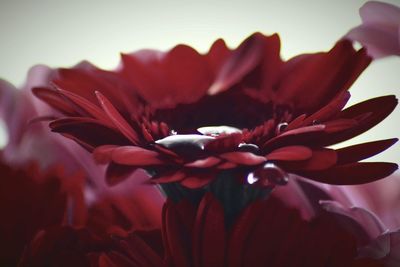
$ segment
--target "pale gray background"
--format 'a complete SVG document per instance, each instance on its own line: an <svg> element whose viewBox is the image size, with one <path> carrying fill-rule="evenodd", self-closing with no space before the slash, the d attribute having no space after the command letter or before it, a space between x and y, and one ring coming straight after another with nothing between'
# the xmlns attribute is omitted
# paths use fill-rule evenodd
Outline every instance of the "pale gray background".
<svg viewBox="0 0 400 267"><path fill-rule="evenodd" d="M40 63L55 67L67 67L86 59L103 68L114 68L119 62L119 52L129 52L143 48L154 48L166 50L178 43L186 43L205 53L215 39L223 37L231 47L235 47L246 37L255 31L266 33L278 32L282 40L282 54L285 59L297 54L330 49L335 42L351 28L359 24L358 8L365 2L360 0L280 1L120 1L59 1L55 0L25 1L4 1L0 2L0 77L9 81L18 86L22 84L28 70L32 65ZM388 94L400 94L400 58L389 58L373 63L352 88L352 103L376 96ZM376 128L361 137L352 140L352 143L400 136L400 112L398 108L389 118ZM398 143L395 147L373 159L399 162L400 146ZM4 133L0 132L0 143L4 144L5 140ZM400 5L400 0L393 0L388 2Z"/></svg>

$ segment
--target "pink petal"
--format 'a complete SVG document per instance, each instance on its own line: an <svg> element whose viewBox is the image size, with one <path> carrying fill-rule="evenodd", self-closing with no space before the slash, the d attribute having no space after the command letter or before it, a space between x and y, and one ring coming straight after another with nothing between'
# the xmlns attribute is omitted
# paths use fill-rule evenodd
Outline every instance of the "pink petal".
<svg viewBox="0 0 400 267"><path fill-rule="evenodd" d="M364 24L383 24L383 25L387 24L400 25L400 8L395 5L387 3L375 1L369 1L363 5L360 9L360 15L362 19Z"/></svg>
<svg viewBox="0 0 400 267"><path fill-rule="evenodd" d="M400 25L396 27L385 27L385 25L379 26L380 25L375 26L361 25L351 30L345 37L351 40L356 41L362 44L367 50L368 55L375 59L381 58L392 55L400 55L399 29Z"/></svg>

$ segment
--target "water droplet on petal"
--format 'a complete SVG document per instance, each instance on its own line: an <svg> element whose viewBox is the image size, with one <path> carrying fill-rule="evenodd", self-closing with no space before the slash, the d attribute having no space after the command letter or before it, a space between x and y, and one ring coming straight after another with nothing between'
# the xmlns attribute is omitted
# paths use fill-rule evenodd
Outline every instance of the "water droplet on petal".
<svg viewBox="0 0 400 267"><path fill-rule="evenodd" d="M279 123L277 126L276 130L276 134L280 134L281 133L287 128L288 124L287 122L282 122L284 123Z"/></svg>
<svg viewBox="0 0 400 267"><path fill-rule="evenodd" d="M278 185L286 185L288 182L289 177L287 173L285 171L275 164L271 162L267 162L264 166L258 169L251 173L247 176L247 181L250 185L255 183L268 187L274 187Z"/></svg>
<svg viewBox="0 0 400 267"><path fill-rule="evenodd" d="M228 134L239 133L243 132L239 129L234 127L228 126L208 126L204 127L201 127L197 129L197 131L204 135L213 136L218 136L222 134Z"/></svg>
<svg viewBox="0 0 400 267"><path fill-rule="evenodd" d="M275 164L271 162L267 162L263 167L262 170L263 176L270 182L277 185L286 185L288 181L288 174L282 169Z"/></svg>
<svg viewBox="0 0 400 267"><path fill-rule="evenodd" d="M253 184L256 183L259 179L255 176L253 172L249 173L247 177L247 181L249 184Z"/></svg>
<svg viewBox="0 0 400 267"><path fill-rule="evenodd" d="M318 125L322 123L318 120L313 120L312 123L312 125Z"/></svg>
<svg viewBox="0 0 400 267"><path fill-rule="evenodd" d="M258 146L254 144L240 143L238 146L238 150L240 151L247 152L251 152L255 154L259 151L259 147Z"/></svg>
<svg viewBox="0 0 400 267"><path fill-rule="evenodd" d="M211 141L215 139L214 137L202 135L192 134L178 134L174 135L171 135L162 139L160 139L154 142L156 143L170 149L172 149L180 147L184 147L188 148L192 147L199 148L203 150L205 145L206 144Z"/></svg>
<svg viewBox="0 0 400 267"><path fill-rule="evenodd" d="M173 130L171 130L170 133L170 135L177 135L177 131Z"/></svg>

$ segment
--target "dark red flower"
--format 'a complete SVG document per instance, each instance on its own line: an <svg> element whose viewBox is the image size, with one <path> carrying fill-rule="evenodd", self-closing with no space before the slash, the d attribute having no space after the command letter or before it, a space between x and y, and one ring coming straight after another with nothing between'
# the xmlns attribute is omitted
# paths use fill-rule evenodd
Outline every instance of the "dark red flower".
<svg viewBox="0 0 400 267"><path fill-rule="evenodd" d="M48 227L61 224L65 216L65 208L67 200L67 196L62 190L62 183L60 179L62 173L56 169L50 170L45 173L39 172L38 167L32 164L24 168L13 168L7 165L1 159L0 164L0 171L1 175L0 184L0 212L1 216L0 229L0 266L16 266L25 247L39 230Z"/></svg>
<svg viewBox="0 0 400 267"><path fill-rule="evenodd" d="M329 52L300 55L287 61L282 60L279 53L280 43L278 35L266 36L256 33L243 42L239 47L233 50L228 49L222 40L215 41L207 54L200 54L188 46L179 45L166 53L148 50L122 56L122 67L116 71L105 71L87 64L70 69L59 69L53 80L53 87L42 87L34 89L35 94L63 114L49 124L51 129L75 141L91 152L98 163L108 163L107 178L109 183L115 184L137 168L143 168L153 175L153 182L160 183L178 182L189 188L197 188L205 186L224 170L237 169L243 181L250 175L251 182L262 185L278 183L269 179L271 172L284 178L287 173L294 173L316 181L332 184L359 184L373 181L387 176L397 169L397 164L380 162L370 163L358 162L390 147L397 139L382 140L339 149L330 149L330 145L349 139L366 131L376 125L392 112L398 101L394 96L383 96L343 109L350 96L348 90L351 85L371 61L363 49L356 51L348 40L339 41Z"/></svg>
<svg viewBox="0 0 400 267"><path fill-rule="evenodd" d="M85 230L76 230L69 228L56 228L40 233L32 242L24 254L22 266L117 266L164 267L214 266L225 267L244 266L319 266L357 267L366 266L387 266L398 261L396 243L400 232L384 232L375 222L374 217L364 210L359 210L349 214L339 208L335 211L319 207L312 195L319 194L325 198L330 198L325 191L303 181L294 179L290 186L278 188L269 198L255 200L237 214L234 220L228 222L226 203L220 201L210 193L205 194L197 205L187 199L175 202L170 199L165 203L163 210L163 226L161 230L135 231L124 237L100 238ZM300 212L309 204L316 205L311 217L307 218ZM296 205L288 204L286 198L289 191L292 198L297 198ZM280 192L280 188L285 188L286 192Z"/></svg>

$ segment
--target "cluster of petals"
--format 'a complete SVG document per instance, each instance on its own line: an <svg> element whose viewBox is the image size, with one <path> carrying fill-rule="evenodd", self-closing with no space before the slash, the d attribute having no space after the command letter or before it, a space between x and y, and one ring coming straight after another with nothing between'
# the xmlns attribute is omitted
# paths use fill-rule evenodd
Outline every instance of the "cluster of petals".
<svg viewBox="0 0 400 267"><path fill-rule="evenodd" d="M343 267L398 267L400 260L400 194L394 187L400 184L399 176L392 173L398 168L396 163L362 161L387 149L396 142L396 138L375 141L339 148L330 147L361 134L378 124L392 112L397 104L396 96L381 96L347 107L349 88L374 58L397 53L391 42L387 51L356 38L365 30L377 29L387 34L395 28L397 8L371 1L361 9L364 24L339 41L329 51L300 55L285 61L280 57L280 41L278 35L253 34L235 49L228 48L222 39L217 40L204 55L186 45L179 45L166 52L145 50L123 55L120 67L112 71L102 70L85 61L71 68L55 69L37 65L30 71L26 85L20 90L0 79L0 116L7 126L9 141L0 154L0 266L159 267L238 266ZM353 47L354 39L366 47L358 50ZM383 22L381 13L389 14Z"/></svg>
<svg viewBox="0 0 400 267"><path fill-rule="evenodd" d="M107 179L110 184L115 184L138 168L144 168L153 174L153 181L159 183L179 182L186 187L197 188L209 184L220 170L243 168L247 173L259 171L265 163L272 162L288 173L293 173L318 181L331 184L359 184L373 181L388 176L398 168L394 163L365 163L360 161L383 151L395 143L397 139L381 140L333 150L327 146L349 139L366 131L376 125L391 113L397 104L395 96L385 96L374 98L344 109L350 96L349 87L369 64L371 59L363 49L356 51L349 40L339 41L330 51L297 56L285 62L280 57L280 41L277 35L267 36L257 33L249 37L235 50L228 49L222 40L217 40L206 54L201 54L186 45L179 45L167 52L146 50L122 56L122 65L117 71L104 71L85 62L73 68L57 70L51 87L38 87L33 90L35 94L62 114L51 114L57 118L50 123L51 129L75 141L92 153L98 163L108 164Z"/></svg>

